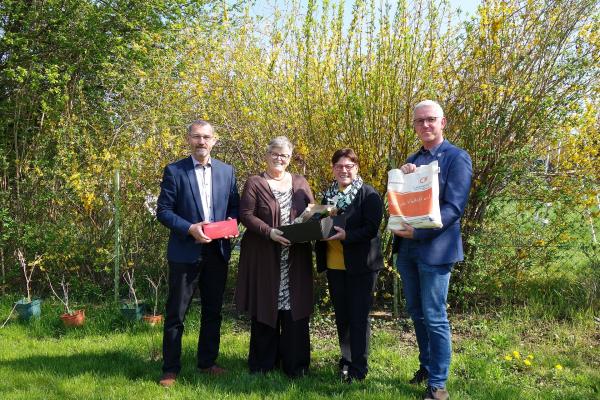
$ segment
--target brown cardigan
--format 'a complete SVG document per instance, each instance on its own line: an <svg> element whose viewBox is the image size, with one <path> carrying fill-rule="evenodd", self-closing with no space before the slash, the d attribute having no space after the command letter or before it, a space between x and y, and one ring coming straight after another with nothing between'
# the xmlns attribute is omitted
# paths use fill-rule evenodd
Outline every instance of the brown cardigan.
<svg viewBox="0 0 600 400"><path fill-rule="evenodd" d="M241 241L241 249L235 293L235 301L237 309L272 327L276 327L278 312L278 299L280 279L280 255L281 245L269 239L270 228L280 226L280 213L279 204L271 192L264 173L249 177L244 187L240 204L240 221L247 229ZM308 317L313 312L313 272L311 243L298 243L291 245L289 257L289 283L292 319L296 320ZM314 203L314 199L308 183L303 176L292 174L292 194L291 216L292 220L303 211L309 203Z"/></svg>

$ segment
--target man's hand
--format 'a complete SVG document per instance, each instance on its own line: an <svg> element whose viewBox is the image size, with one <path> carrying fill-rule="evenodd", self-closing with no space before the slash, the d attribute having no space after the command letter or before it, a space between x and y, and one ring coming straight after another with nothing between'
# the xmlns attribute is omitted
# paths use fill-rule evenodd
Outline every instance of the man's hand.
<svg viewBox="0 0 600 400"><path fill-rule="evenodd" d="M277 229L273 228L270 232L270 239L281 244L285 246L290 246L291 242L283 236L283 232Z"/></svg>
<svg viewBox="0 0 600 400"><path fill-rule="evenodd" d="M231 239L239 237L239 235L226 235L228 236L224 236L223 239ZM229 217L228 216L227 220L231 220L233 218Z"/></svg>
<svg viewBox="0 0 600 400"><path fill-rule="evenodd" d="M344 229L340 227L336 226L332 227L337 231L337 233L330 237L324 240L328 241L335 240L345 240L346 236L346 233Z"/></svg>
<svg viewBox="0 0 600 400"><path fill-rule="evenodd" d="M405 229L403 230L391 230L391 232L395 235L403 238L412 239L414 238L414 228L408 224L402 223L402 224ZM413 165L411 164L406 164L409 165Z"/></svg>
<svg viewBox="0 0 600 400"><path fill-rule="evenodd" d="M415 172L417 167L416 165L411 163L409 163L402 165L400 168L401 171L406 174Z"/></svg>
<svg viewBox="0 0 600 400"><path fill-rule="evenodd" d="M196 241L196 243L208 243L212 241L212 239L211 239L204 234L202 226L208 223L209 222L200 222L198 223L192 224L189 229L188 233L193 236Z"/></svg>

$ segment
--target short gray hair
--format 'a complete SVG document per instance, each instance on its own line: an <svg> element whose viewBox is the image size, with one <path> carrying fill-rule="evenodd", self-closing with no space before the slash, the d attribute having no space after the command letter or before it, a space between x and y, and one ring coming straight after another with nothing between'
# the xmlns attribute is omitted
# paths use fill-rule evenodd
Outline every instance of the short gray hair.
<svg viewBox="0 0 600 400"><path fill-rule="evenodd" d="M430 106L435 108L440 113L439 117L444 117L444 112L441 106L438 102L431 100L423 100L415 105L413 111L413 116L417 109L418 109L422 107Z"/></svg>
<svg viewBox="0 0 600 400"><path fill-rule="evenodd" d="M287 147L290 151L290 153L292 153L294 148L294 146L289 139L285 136L278 136L274 138L268 143L266 150L267 153L272 151L275 148L282 148Z"/></svg>
<svg viewBox="0 0 600 400"><path fill-rule="evenodd" d="M187 130L188 135L191 134L192 129L196 126L200 127L204 127L206 126L210 127L211 132L214 136L215 135L215 131L213 126L207 121L202 119L197 119L199 120L195 120L188 125Z"/></svg>

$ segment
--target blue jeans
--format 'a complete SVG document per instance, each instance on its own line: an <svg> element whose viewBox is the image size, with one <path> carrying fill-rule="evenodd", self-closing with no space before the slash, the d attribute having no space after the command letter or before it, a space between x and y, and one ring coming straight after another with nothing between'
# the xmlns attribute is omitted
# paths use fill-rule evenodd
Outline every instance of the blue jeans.
<svg viewBox="0 0 600 400"><path fill-rule="evenodd" d="M407 311L413 321L420 354L419 357L420 365L429 371L429 385L433 387L444 388L448 375L451 358L451 334L446 309L446 304L450 277L453 264L435 265L425 264L419 260L418 249L415 241L408 239L403 239L400 246L397 259L397 268L401 276Z"/></svg>

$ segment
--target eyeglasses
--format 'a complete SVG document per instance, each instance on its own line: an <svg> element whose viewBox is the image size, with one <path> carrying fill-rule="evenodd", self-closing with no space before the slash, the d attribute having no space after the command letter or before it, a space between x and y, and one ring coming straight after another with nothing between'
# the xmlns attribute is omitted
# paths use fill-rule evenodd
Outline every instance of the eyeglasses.
<svg viewBox="0 0 600 400"><path fill-rule="evenodd" d="M333 167L334 170L339 171L345 170L349 171L353 169L356 165L356 164L352 163L354 164L344 164L346 165L335 164Z"/></svg>
<svg viewBox="0 0 600 400"><path fill-rule="evenodd" d="M215 137L212 135L189 135L190 139L197 141L203 140L206 142L207 142L213 139Z"/></svg>
<svg viewBox="0 0 600 400"><path fill-rule="evenodd" d="M270 156L273 160L276 160L280 158L284 160L288 160L292 157L291 156L290 154L282 154L273 152L269 152Z"/></svg>
<svg viewBox="0 0 600 400"><path fill-rule="evenodd" d="M428 117L424 118L414 119L413 122L416 125L424 125L425 121L426 122L429 124L433 124L439 118L444 118L442 117Z"/></svg>

